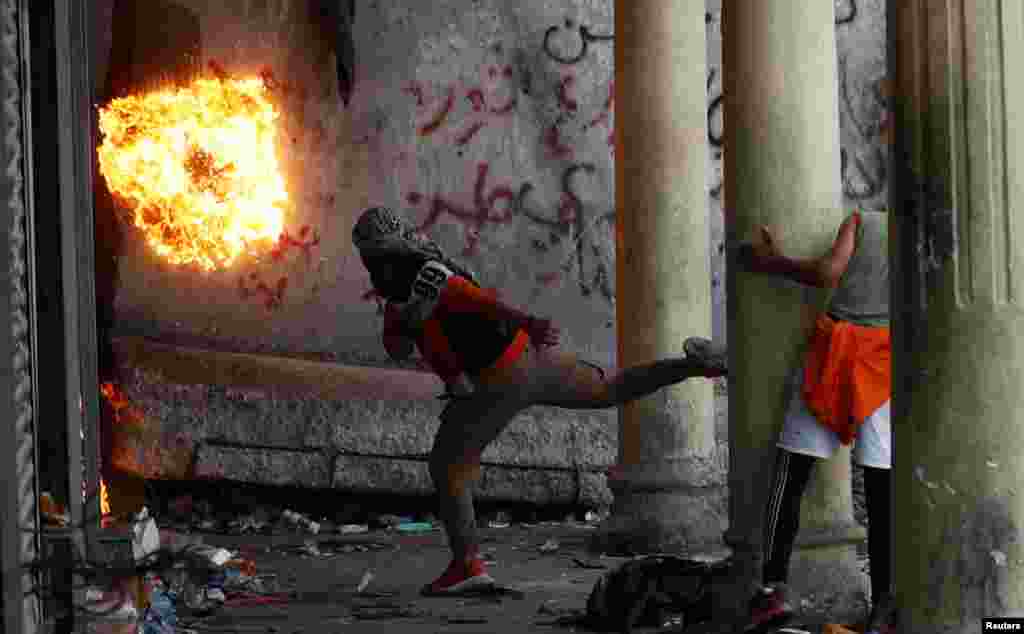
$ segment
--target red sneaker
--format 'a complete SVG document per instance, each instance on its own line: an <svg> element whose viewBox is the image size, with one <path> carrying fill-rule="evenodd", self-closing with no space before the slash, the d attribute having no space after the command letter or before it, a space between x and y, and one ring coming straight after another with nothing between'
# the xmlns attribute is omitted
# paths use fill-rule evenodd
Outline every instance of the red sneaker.
<svg viewBox="0 0 1024 634"><path fill-rule="evenodd" d="M748 633L762 631L766 628L776 627L783 624L793 617L795 611L787 598L787 589L782 583L772 587L765 587L760 589L750 601L750 616L748 624L743 631Z"/></svg>
<svg viewBox="0 0 1024 634"><path fill-rule="evenodd" d="M453 561L441 576L421 590L421 594L425 596L451 595L493 586L495 582L493 578L488 575L482 561L478 557L462 562Z"/></svg>

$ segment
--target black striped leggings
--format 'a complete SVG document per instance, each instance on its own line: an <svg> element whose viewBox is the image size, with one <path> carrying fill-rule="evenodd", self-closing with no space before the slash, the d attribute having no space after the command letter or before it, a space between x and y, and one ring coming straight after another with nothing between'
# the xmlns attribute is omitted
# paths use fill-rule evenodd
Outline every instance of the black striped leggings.
<svg viewBox="0 0 1024 634"><path fill-rule="evenodd" d="M763 584L769 585L787 580L790 559L799 524L801 498L817 458L780 449L766 513L763 544ZM875 602L883 595L891 592L891 540L890 529L891 469L863 467L868 518L868 544L872 597Z"/></svg>

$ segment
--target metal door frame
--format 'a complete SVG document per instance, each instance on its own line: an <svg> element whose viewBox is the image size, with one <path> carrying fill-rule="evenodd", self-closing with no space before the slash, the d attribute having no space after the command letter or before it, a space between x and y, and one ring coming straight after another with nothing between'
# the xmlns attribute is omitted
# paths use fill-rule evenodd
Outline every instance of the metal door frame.
<svg viewBox="0 0 1024 634"><path fill-rule="evenodd" d="M8 315L0 339L0 412L7 412L0 427L0 466L4 493L0 499L0 630L13 633L35 633L48 628L42 597L41 576L32 566L44 546L38 507L38 438L41 433L63 434L68 452L64 460L50 460L49 468L63 468L62 481L67 483L68 509L73 530L67 535L80 553L91 552L92 534L99 525L98 403L92 170L95 142L88 3L77 0L0 0L0 166L0 241L8 244L6 264L0 264L0 314ZM59 236L60 276L62 332L38 333L37 297L36 230L41 226ZM57 97L53 119L33 122L32 91L38 81L50 82ZM39 366L36 344L39 336L63 336L65 352L62 367ZM50 393L63 392L66 404L64 419L40 421L37 416L41 385ZM54 34L48 60L33 70L31 33L33 25ZM33 148L52 152L56 144L56 166L46 174L35 174ZM36 185L56 188L60 204L43 209L35 206ZM33 138L33 123L51 132L43 138ZM84 476L88 502L73 493L82 489ZM80 442L83 432L89 443Z"/></svg>

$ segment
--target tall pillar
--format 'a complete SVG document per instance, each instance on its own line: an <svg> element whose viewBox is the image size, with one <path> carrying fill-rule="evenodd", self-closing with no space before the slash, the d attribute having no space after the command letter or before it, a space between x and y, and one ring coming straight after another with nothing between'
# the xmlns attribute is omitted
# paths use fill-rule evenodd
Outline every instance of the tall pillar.
<svg viewBox="0 0 1024 634"><path fill-rule="evenodd" d="M900 0L889 5L890 50L897 126L893 184L894 299L902 300L894 330L895 527L895 587L903 612L901 633L980 632L983 617L1024 616L1024 319L1024 245L1020 241L1024 210L1024 127L1018 115L1024 104L1024 78L1010 60L1024 59L1024 4L1010 1Z"/></svg>
<svg viewBox="0 0 1024 634"><path fill-rule="evenodd" d="M728 242L753 238L756 225L771 226L784 253L799 256L818 256L830 246L842 221L836 47L833 0L723 0L724 155L724 201ZM740 560L750 564L747 575L760 577L759 558L765 510L775 462L776 446L790 392L790 378L802 360L813 315L824 306L825 294L778 278L740 272L730 265L727 283L728 338L730 355L729 401L730 457L730 526L726 539ZM865 538L865 532L853 519L849 448L843 448L829 461L820 461L803 500L801 526L790 567L790 586L815 606L828 607L834 615L852 610L866 590L866 579L856 562L855 543Z"/></svg>
<svg viewBox="0 0 1024 634"><path fill-rule="evenodd" d="M687 336L711 336L710 266L707 212L706 44L704 0L644 1L622 0L615 2L616 184L618 364L626 366L682 354L682 343ZM619 474L609 482L616 497L612 515L595 540L597 548L643 552L671 550L701 551L720 546L725 519L725 472L715 464L712 382L692 379L619 409Z"/></svg>

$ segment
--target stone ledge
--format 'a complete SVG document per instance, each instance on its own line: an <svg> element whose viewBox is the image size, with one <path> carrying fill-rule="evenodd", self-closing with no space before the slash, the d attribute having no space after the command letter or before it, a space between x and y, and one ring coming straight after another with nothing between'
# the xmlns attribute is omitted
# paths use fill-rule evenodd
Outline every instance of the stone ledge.
<svg viewBox="0 0 1024 634"><path fill-rule="evenodd" d="M333 456L325 452L316 452L202 445L196 451L195 472L197 477L280 486L299 486L317 489L333 488L358 493L381 493L428 496L435 492L425 460L338 455ZM603 473L533 468L526 469L496 465L485 465L475 495L479 500L545 504L579 504L592 507L605 507L611 504L612 498Z"/></svg>
<svg viewBox="0 0 1024 634"><path fill-rule="evenodd" d="M121 388L147 429L145 445L140 450L148 478L186 478L196 448L209 441L292 452L351 453L388 460L418 460L429 454L443 405L422 373L338 365L331 363L183 348L139 339L115 339ZM504 466L537 469L605 469L615 462L617 447L616 411L572 411L538 407L525 410L484 454L484 461ZM273 482L320 482L323 476L278 474L258 476ZM233 465L235 472L255 474L261 469L290 469L286 462L269 461L261 467ZM601 486L585 484L591 498L602 499L608 494L602 474ZM373 491L374 481L348 479L352 486ZM564 494L522 493L532 499L557 498ZM528 478L516 480L529 488ZM401 385L411 380L413 387Z"/></svg>

